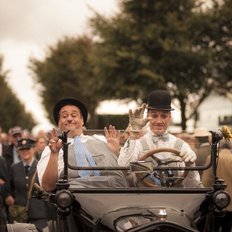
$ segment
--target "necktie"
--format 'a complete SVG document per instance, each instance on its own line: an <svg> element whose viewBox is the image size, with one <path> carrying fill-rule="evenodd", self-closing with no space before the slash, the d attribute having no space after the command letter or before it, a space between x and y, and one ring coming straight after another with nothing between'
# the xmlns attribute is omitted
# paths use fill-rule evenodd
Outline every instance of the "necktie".
<svg viewBox="0 0 232 232"><path fill-rule="evenodd" d="M91 154L88 150L85 144L81 142L78 136L77 135L74 139L74 152L77 165L78 166L96 166L95 162ZM94 176L99 176L100 174L100 172L96 170L92 172L91 170L80 170L79 173L80 177L84 177L89 176L92 174L94 174Z"/></svg>
<svg viewBox="0 0 232 232"><path fill-rule="evenodd" d="M28 175L30 167L29 165L25 165L24 168L25 168L25 172L26 176Z"/></svg>
<svg viewBox="0 0 232 232"><path fill-rule="evenodd" d="M168 141L168 133L164 133L163 135L153 135L152 137L153 143L157 143L159 140L163 140L164 142L167 141Z"/></svg>

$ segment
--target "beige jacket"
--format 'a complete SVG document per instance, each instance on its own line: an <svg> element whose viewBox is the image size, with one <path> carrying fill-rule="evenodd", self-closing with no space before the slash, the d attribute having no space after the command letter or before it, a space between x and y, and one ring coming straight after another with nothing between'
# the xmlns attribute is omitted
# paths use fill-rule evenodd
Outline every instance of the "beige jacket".
<svg viewBox="0 0 232 232"><path fill-rule="evenodd" d="M217 177L224 180L227 186L225 190L230 194L231 198L232 199L232 175L231 171L232 165L232 154L230 150L226 149L222 149L219 154L219 157L217 169ZM208 186L212 186L212 168L208 169L203 172L202 181L202 182L205 187ZM232 211L232 200L231 201L228 207L227 208L228 211ZM210 157L208 157L208 163Z"/></svg>

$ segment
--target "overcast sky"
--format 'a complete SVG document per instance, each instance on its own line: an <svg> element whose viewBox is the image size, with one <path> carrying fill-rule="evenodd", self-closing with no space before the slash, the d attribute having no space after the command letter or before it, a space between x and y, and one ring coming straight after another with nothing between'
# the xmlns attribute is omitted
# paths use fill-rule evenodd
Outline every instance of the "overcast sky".
<svg viewBox="0 0 232 232"><path fill-rule="evenodd" d="M50 126L43 112L37 92L37 87L33 82L30 76L30 72L27 68L28 62L28 57L33 56L39 59L43 57L48 46L53 44L65 35L67 36L78 35L89 32L88 26L87 22L92 13L88 6L95 8L100 13L109 15L114 14L117 10L116 0L0 0L0 52L4 57L4 70L9 70L9 84L23 103L25 103L26 109L32 113L37 121L45 127Z"/></svg>

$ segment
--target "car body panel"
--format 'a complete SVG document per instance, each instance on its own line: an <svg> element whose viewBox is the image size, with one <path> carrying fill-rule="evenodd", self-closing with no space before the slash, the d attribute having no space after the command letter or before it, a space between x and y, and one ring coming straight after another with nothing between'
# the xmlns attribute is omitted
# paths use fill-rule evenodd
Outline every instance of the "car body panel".
<svg viewBox="0 0 232 232"><path fill-rule="evenodd" d="M112 229L114 229L114 223L117 217L122 217L130 215L139 214L143 215L144 214L148 215L158 222L161 220L159 213L165 210L167 214L164 219L169 222L176 223L178 221L185 225L186 228L191 228L191 224L189 218L192 218L194 213L198 210L199 206L206 196L206 193L193 193L189 192L177 193L173 194L172 192L166 193L167 194L161 193L150 192L145 193L141 191L141 193L78 193L77 189L74 194L75 198L81 205L83 210L88 214L92 216L92 220L96 223L100 221L103 224L108 226Z"/></svg>

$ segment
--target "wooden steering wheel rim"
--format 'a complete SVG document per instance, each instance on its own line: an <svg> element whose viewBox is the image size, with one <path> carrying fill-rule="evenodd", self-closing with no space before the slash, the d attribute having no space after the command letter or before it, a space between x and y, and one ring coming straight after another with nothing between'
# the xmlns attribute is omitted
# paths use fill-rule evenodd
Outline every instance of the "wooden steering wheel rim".
<svg viewBox="0 0 232 232"><path fill-rule="evenodd" d="M142 161L146 159L152 155L155 154L162 152L166 152L175 153L173 154L179 155L180 153L180 151L176 149L172 148L156 148L158 149L153 149L147 152L140 157L139 161Z"/></svg>

